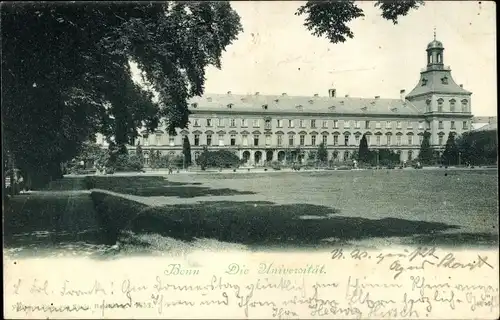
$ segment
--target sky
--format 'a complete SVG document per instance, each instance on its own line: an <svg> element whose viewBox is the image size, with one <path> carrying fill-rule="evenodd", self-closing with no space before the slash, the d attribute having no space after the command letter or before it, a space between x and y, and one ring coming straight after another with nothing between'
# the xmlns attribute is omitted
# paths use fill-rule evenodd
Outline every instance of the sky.
<svg viewBox="0 0 500 320"><path fill-rule="evenodd" d="M401 88L409 92L417 85L421 69L426 67L426 46L432 39L435 27L438 40L442 42L445 48L443 60L445 65L451 67L453 79L467 90L472 92L472 113L476 116L497 116L496 69L496 42L495 3L491 1L427 1L424 6L400 18L397 25L382 18L379 9L374 7L374 1L357 2L366 15L349 24L355 37L339 44L331 44L327 39L314 36L303 26L304 17L293 15L303 2L293 1L273 1L263 2L243 1L230 3L241 17L243 31L222 56L221 70L208 66L206 75L205 94L224 93L230 91L234 94L280 94L312 96L316 93L326 97L329 88L336 88L338 96L365 97L398 98Z"/></svg>

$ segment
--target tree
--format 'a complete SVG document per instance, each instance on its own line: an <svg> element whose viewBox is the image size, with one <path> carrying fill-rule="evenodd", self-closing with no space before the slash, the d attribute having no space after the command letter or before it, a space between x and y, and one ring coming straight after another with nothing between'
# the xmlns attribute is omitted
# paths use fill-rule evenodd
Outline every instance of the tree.
<svg viewBox="0 0 500 320"><path fill-rule="evenodd" d="M430 145L430 138L431 134L427 131L426 130L423 134L423 138L420 149L418 158L422 165L423 164L431 164L431 163L433 159L433 151Z"/></svg>
<svg viewBox="0 0 500 320"><path fill-rule="evenodd" d="M368 147L367 139L365 134L363 134L362 138L361 138L359 147L358 156L358 161L365 163L368 163L370 160L370 151Z"/></svg>
<svg viewBox="0 0 500 320"><path fill-rule="evenodd" d="M183 140L183 147L184 165L185 167L189 167L192 163L191 156L191 149L189 139L187 135L186 135Z"/></svg>
<svg viewBox="0 0 500 320"><path fill-rule="evenodd" d="M205 148L201 155L197 159L197 165L198 163L203 171L208 167L215 167L219 168L226 167L236 166L241 162L238 156L232 152L227 150L209 151Z"/></svg>
<svg viewBox="0 0 500 320"><path fill-rule="evenodd" d="M324 144L325 143L321 143L318 148L317 153L317 157L318 161L319 161L324 164L325 163L327 162L328 158L328 153L326 148Z"/></svg>
<svg viewBox="0 0 500 320"><path fill-rule="evenodd" d="M324 36L332 43L344 42L349 38L353 38L354 34L347 25L350 22L365 15L362 9L357 6L353 1L308 1L306 4L298 8L296 15L305 15L305 21L304 26L314 35L320 37ZM421 1L411 1L404 0L400 1L378 1L373 4L381 9L383 18L391 21L396 25L399 17L407 15L410 11L418 9L425 2Z"/></svg>
<svg viewBox="0 0 500 320"><path fill-rule="evenodd" d="M3 136L16 163L37 186L61 176L60 163L71 159L78 154L83 142L92 139L96 132L102 133L110 143L110 162L117 161L118 155L126 153L124 146L137 136L137 127L145 126L151 132L159 125L160 119L167 119L165 125L170 133L187 125L188 116L187 99L203 92L206 66L213 65L220 68L220 58L223 51L236 37L241 30L240 18L227 2L168 2L90 3L86 5L43 3L2 4L2 104ZM132 81L130 63L135 63L141 71L147 90ZM158 93L158 101L153 101L152 89Z"/></svg>
<svg viewBox="0 0 500 320"><path fill-rule="evenodd" d="M144 165L144 156L142 148L140 145L141 144L137 144L136 148L135 153L140 162Z"/></svg>
<svg viewBox="0 0 500 320"><path fill-rule="evenodd" d="M458 156L459 150L456 144L455 139L455 134L454 132L450 132L446 143L445 149L442 156L442 160L445 165L457 165L458 163Z"/></svg>
<svg viewBox="0 0 500 320"><path fill-rule="evenodd" d="M497 130L492 130L490 131L472 131L463 133L457 140L457 144L460 154L460 162L465 164L476 165L496 164L498 160L498 147Z"/></svg>

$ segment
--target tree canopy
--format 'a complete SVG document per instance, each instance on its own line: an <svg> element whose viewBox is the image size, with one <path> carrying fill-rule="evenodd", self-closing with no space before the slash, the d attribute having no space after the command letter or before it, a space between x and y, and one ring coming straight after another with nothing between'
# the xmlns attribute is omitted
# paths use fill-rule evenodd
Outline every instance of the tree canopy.
<svg viewBox="0 0 500 320"><path fill-rule="evenodd" d="M356 19L365 16L364 11L353 1L308 1L306 4L298 8L296 15L305 15L305 21L304 25L314 36L325 37L332 43L344 43L348 38L352 39L354 34L347 24ZM381 16L385 19L389 20L396 24L401 16L406 16L411 10L415 10L424 5L424 1L405 0L397 1L389 1L376 1L373 5L381 10Z"/></svg>
<svg viewBox="0 0 500 320"><path fill-rule="evenodd" d="M137 128L144 125L152 131L164 120L166 129L171 133L188 125L188 98L203 93L206 67L211 64L219 68L222 51L234 40L242 29L238 15L227 2L149 2L62 4L42 2L38 3L2 4L2 85L4 134L6 145L15 158L16 165L29 174L49 178L58 172L57 167L60 162L69 160L77 154L83 142L92 138L97 131L104 134L113 145L122 146L137 136ZM154 101L152 93L132 81L130 62L135 62L141 71L143 79L158 95L158 102Z"/></svg>

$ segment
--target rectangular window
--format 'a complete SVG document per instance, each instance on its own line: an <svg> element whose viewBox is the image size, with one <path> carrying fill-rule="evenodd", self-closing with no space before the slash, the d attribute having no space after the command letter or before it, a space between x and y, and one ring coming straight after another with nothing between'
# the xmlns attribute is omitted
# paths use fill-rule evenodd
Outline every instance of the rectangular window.
<svg viewBox="0 0 500 320"><path fill-rule="evenodd" d="M376 130L377 129L381 129L381 125L380 121L377 121L375 125Z"/></svg>
<svg viewBox="0 0 500 320"><path fill-rule="evenodd" d="M266 146L270 146L271 144L271 135L266 135L265 138L265 142Z"/></svg>
<svg viewBox="0 0 500 320"><path fill-rule="evenodd" d="M407 136L408 141L408 145L412 145L413 143L413 136L409 135L410 136Z"/></svg>
<svg viewBox="0 0 500 320"><path fill-rule="evenodd" d="M283 144L283 137L281 134L277 136L277 144L278 146L282 146Z"/></svg>
<svg viewBox="0 0 500 320"><path fill-rule="evenodd" d="M161 134L156 134L155 137L156 141L156 145L159 146L161 145Z"/></svg>
<svg viewBox="0 0 500 320"><path fill-rule="evenodd" d="M254 137L254 146L258 146L259 144L259 137L260 136L256 135Z"/></svg>
<svg viewBox="0 0 500 320"><path fill-rule="evenodd" d="M323 135L322 138L322 142L325 147L327 144L327 140L328 136L327 135Z"/></svg>
<svg viewBox="0 0 500 320"><path fill-rule="evenodd" d="M450 128L452 129L456 129L455 125L455 121L451 121L450 124Z"/></svg>
<svg viewBox="0 0 500 320"><path fill-rule="evenodd" d="M423 121L419 121L418 128L420 130L424 129L424 122Z"/></svg>
<svg viewBox="0 0 500 320"><path fill-rule="evenodd" d="M314 135L312 136L311 137L311 143L314 147L316 144L316 136Z"/></svg>
<svg viewBox="0 0 500 320"><path fill-rule="evenodd" d="M351 125L350 121L351 120L344 120L344 128L350 128L350 123Z"/></svg>
<svg viewBox="0 0 500 320"><path fill-rule="evenodd" d="M279 119L277 121L277 126L278 128L282 128L283 126L283 120Z"/></svg>
<svg viewBox="0 0 500 320"><path fill-rule="evenodd" d="M294 137L293 135L289 135L288 138L288 144L289 146L293 146L294 144Z"/></svg>
<svg viewBox="0 0 500 320"><path fill-rule="evenodd" d="M299 127L302 128L304 127L304 122L301 118L301 120L299 120Z"/></svg>
<svg viewBox="0 0 500 320"><path fill-rule="evenodd" d="M381 137L382 136L378 135L376 137L376 142L377 146L380 146L381 144Z"/></svg>
<svg viewBox="0 0 500 320"><path fill-rule="evenodd" d="M438 139L438 143L441 147L443 144L443 136L441 135L439 135Z"/></svg>
<svg viewBox="0 0 500 320"><path fill-rule="evenodd" d="M455 103L456 102L452 101L450 103L450 112L455 112Z"/></svg>
<svg viewBox="0 0 500 320"><path fill-rule="evenodd" d="M224 146L224 135L220 134L218 135L219 145L220 146Z"/></svg>
<svg viewBox="0 0 500 320"><path fill-rule="evenodd" d="M389 146L391 145L392 141L391 137L392 137L391 135L387 135L386 138L386 145Z"/></svg>
<svg viewBox="0 0 500 320"><path fill-rule="evenodd" d="M208 134L206 138L207 140L207 146L211 146L212 144L212 135Z"/></svg>
<svg viewBox="0 0 500 320"><path fill-rule="evenodd" d="M217 118L217 126L220 127L224 127L225 123L224 125L224 119L222 118Z"/></svg>
<svg viewBox="0 0 500 320"><path fill-rule="evenodd" d="M288 127L290 128L294 128L294 120L292 119L291 118L288 122Z"/></svg>
<svg viewBox="0 0 500 320"><path fill-rule="evenodd" d="M347 146L348 146L349 142L349 135L345 135L344 138L344 145Z"/></svg>
<svg viewBox="0 0 500 320"><path fill-rule="evenodd" d="M246 135L242 135L242 142L243 146L248 146L248 136Z"/></svg>
<svg viewBox="0 0 500 320"><path fill-rule="evenodd" d="M259 119L254 119L253 122L253 124L252 124L254 128L258 128L260 125Z"/></svg>
<svg viewBox="0 0 500 320"><path fill-rule="evenodd" d="M333 140L334 138L334 145L337 146L338 144L338 135L334 135Z"/></svg>
<svg viewBox="0 0 500 320"><path fill-rule="evenodd" d="M386 129L392 129L392 125L391 121L386 121Z"/></svg>
<svg viewBox="0 0 500 320"><path fill-rule="evenodd" d="M236 144L236 135L231 135L230 138L230 144L231 146L235 146Z"/></svg>
<svg viewBox="0 0 500 320"><path fill-rule="evenodd" d="M265 129L270 129L272 128L271 121L272 120L267 119L269 120L265 120Z"/></svg>
<svg viewBox="0 0 500 320"><path fill-rule="evenodd" d="M438 112L443 112L443 103L442 102L438 102Z"/></svg>
<svg viewBox="0 0 500 320"><path fill-rule="evenodd" d="M206 125L207 127L211 127L212 125L212 119L206 119L207 124Z"/></svg>
<svg viewBox="0 0 500 320"><path fill-rule="evenodd" d="M396 138L396 142L397 146L401 146L401 142L402 138L401 140L401 135L397 135Z"/></svg>
<svg viewBox="0 0 500 320"><path fill-rule="evenodd" d="M371 144L371 135L366 135L367 143L368 146L372 145Z"/></svg>
<svg viewBox="0 0 500 320"><path fill-rule="evenodd" d="M338 120L334 120L333 123L333 128L338 129Z"/></svg>
<svg viewBox="0 0 500 320"><path fill-rule="evenodd" d="M397 121L396 123L396 127L397 129L401 129L402 128L401 125L401 121Z"/></svg>
<svg viewBox="0 0 500 320"><path fill-rule="evenodd" d="M413 128L412 123L412 121L408 121L407 127L408 129L412 129Z"/></svg>
<svg viewBox="0 0 500 320"><path fill-rule="evenodd" d="M194 124L192 124L196 127L200 126L199 121L199 119L194 119Z"/></svg>
<svg viewBox="0 0 500 320"><path fill-rule="evenodd" d="M311 120L311 128L316 128L316 121L315 120Z"/></svg>
<svg viewBox="0 0 500 320"><path fill-rule="evenodd" d="M358 146L360 142L360 137L361 136L357 135L355 137L355 145Z"/></svg>
<svg viewBox="0 0 500 320"><path fill-rule="evenodd" d="M230 119L230 126L232 127L236 127L236 120L234 119Z"/></svg>
<svg viewBox="0 0 500 320"><path fill-rule="evenodd" d="M248 126L247 119L241 119L241 127L247 127Z"/></svg>
<svg viewBox="0 0 500 320"><path fill-rule="evenodd" d="M194 135L194 144L195 146L199 146L200 141L199 137L200 138L199 134L195 134L197 135Z"/></svg>
<svg viewBox="0 0 500 320"><path fill-rule="evenodd" d="M423 141L423 135L419 135L419 145L421 145Z"/></svg>
<svg viewBox="0 0 500 320"><path fill-rule="evenodd" d="M328 120L323 120L322 123L322 128L328 128Z"/></svg>
<svg viewBox="0 0 500 320"><path fill-rule="evenodd" d="M370 129L370 121L366 120L368 121L365 121L365 129Z"/></svg>
<svg viewBox="0 0 500 320"><path fill-rule="evenodd" d="M438 129L444 129L443 121L439 121L438 124Z"/></svg>
<svg viewBox="0 0 500 320"><path fill-rule="evenodd" d="M144 135L143 138L144 146L149 146L149 135Z"/></svg>
<svg viewBox="0 0 500 320"><path fill-rule="evenodd" d="M468 129L467 122L468 121L463 121L463 127L462 125L463 129Z"/></svg>
<svg viewBox="0 0 500 320"><path fill-rule="evenodd" d="M175 137L173 136L169 136L169 144L170 146L174 146L175 144Z"/></svg>
<svg viewBox="0 0 500 320"><path fill-rule="evenodd" d="M299 142L300 140L300 145L303 146L305 145L305 135L300 135L300 139Z"/></svg>
<svg viewBox="0 0 500 320"><path fill-rule="evenodd" d="M355 128L358 129L360 128L360 121L356 121L355 124Z"/></svg>

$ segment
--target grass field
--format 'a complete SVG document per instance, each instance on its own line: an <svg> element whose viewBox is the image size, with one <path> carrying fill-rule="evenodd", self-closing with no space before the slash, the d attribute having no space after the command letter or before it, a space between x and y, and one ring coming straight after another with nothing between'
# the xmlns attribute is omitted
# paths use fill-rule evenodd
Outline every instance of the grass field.
<svg viewBox="0 0 500 320"><path fill-rule="evenodd" d="M339 244L382 246L394 244L451 246L489 246L497 244L498 228L497 171L459 171L441 170L429 171L378 170L374 171L342 171L259 174L182 174L168 176L168 180L158 177L137 176L129 177L97 177L83 181L77 180L52 184L53 193L22 195L12 199L4 215L6 230L10 240L4 244L13 251L44 246L50 251L51 246L83 246L87 252L98 251L92 244L98 246L114 243L101 234L86 232L105 227L107 234L119 238L122 252L156 252L165 253L199 247L216 250L227 248L252 250L318 248ZM112 195L101 192L89 193L88 188L113 191ZM74 194L62 192L65 188L83 190Z"/></svg>

